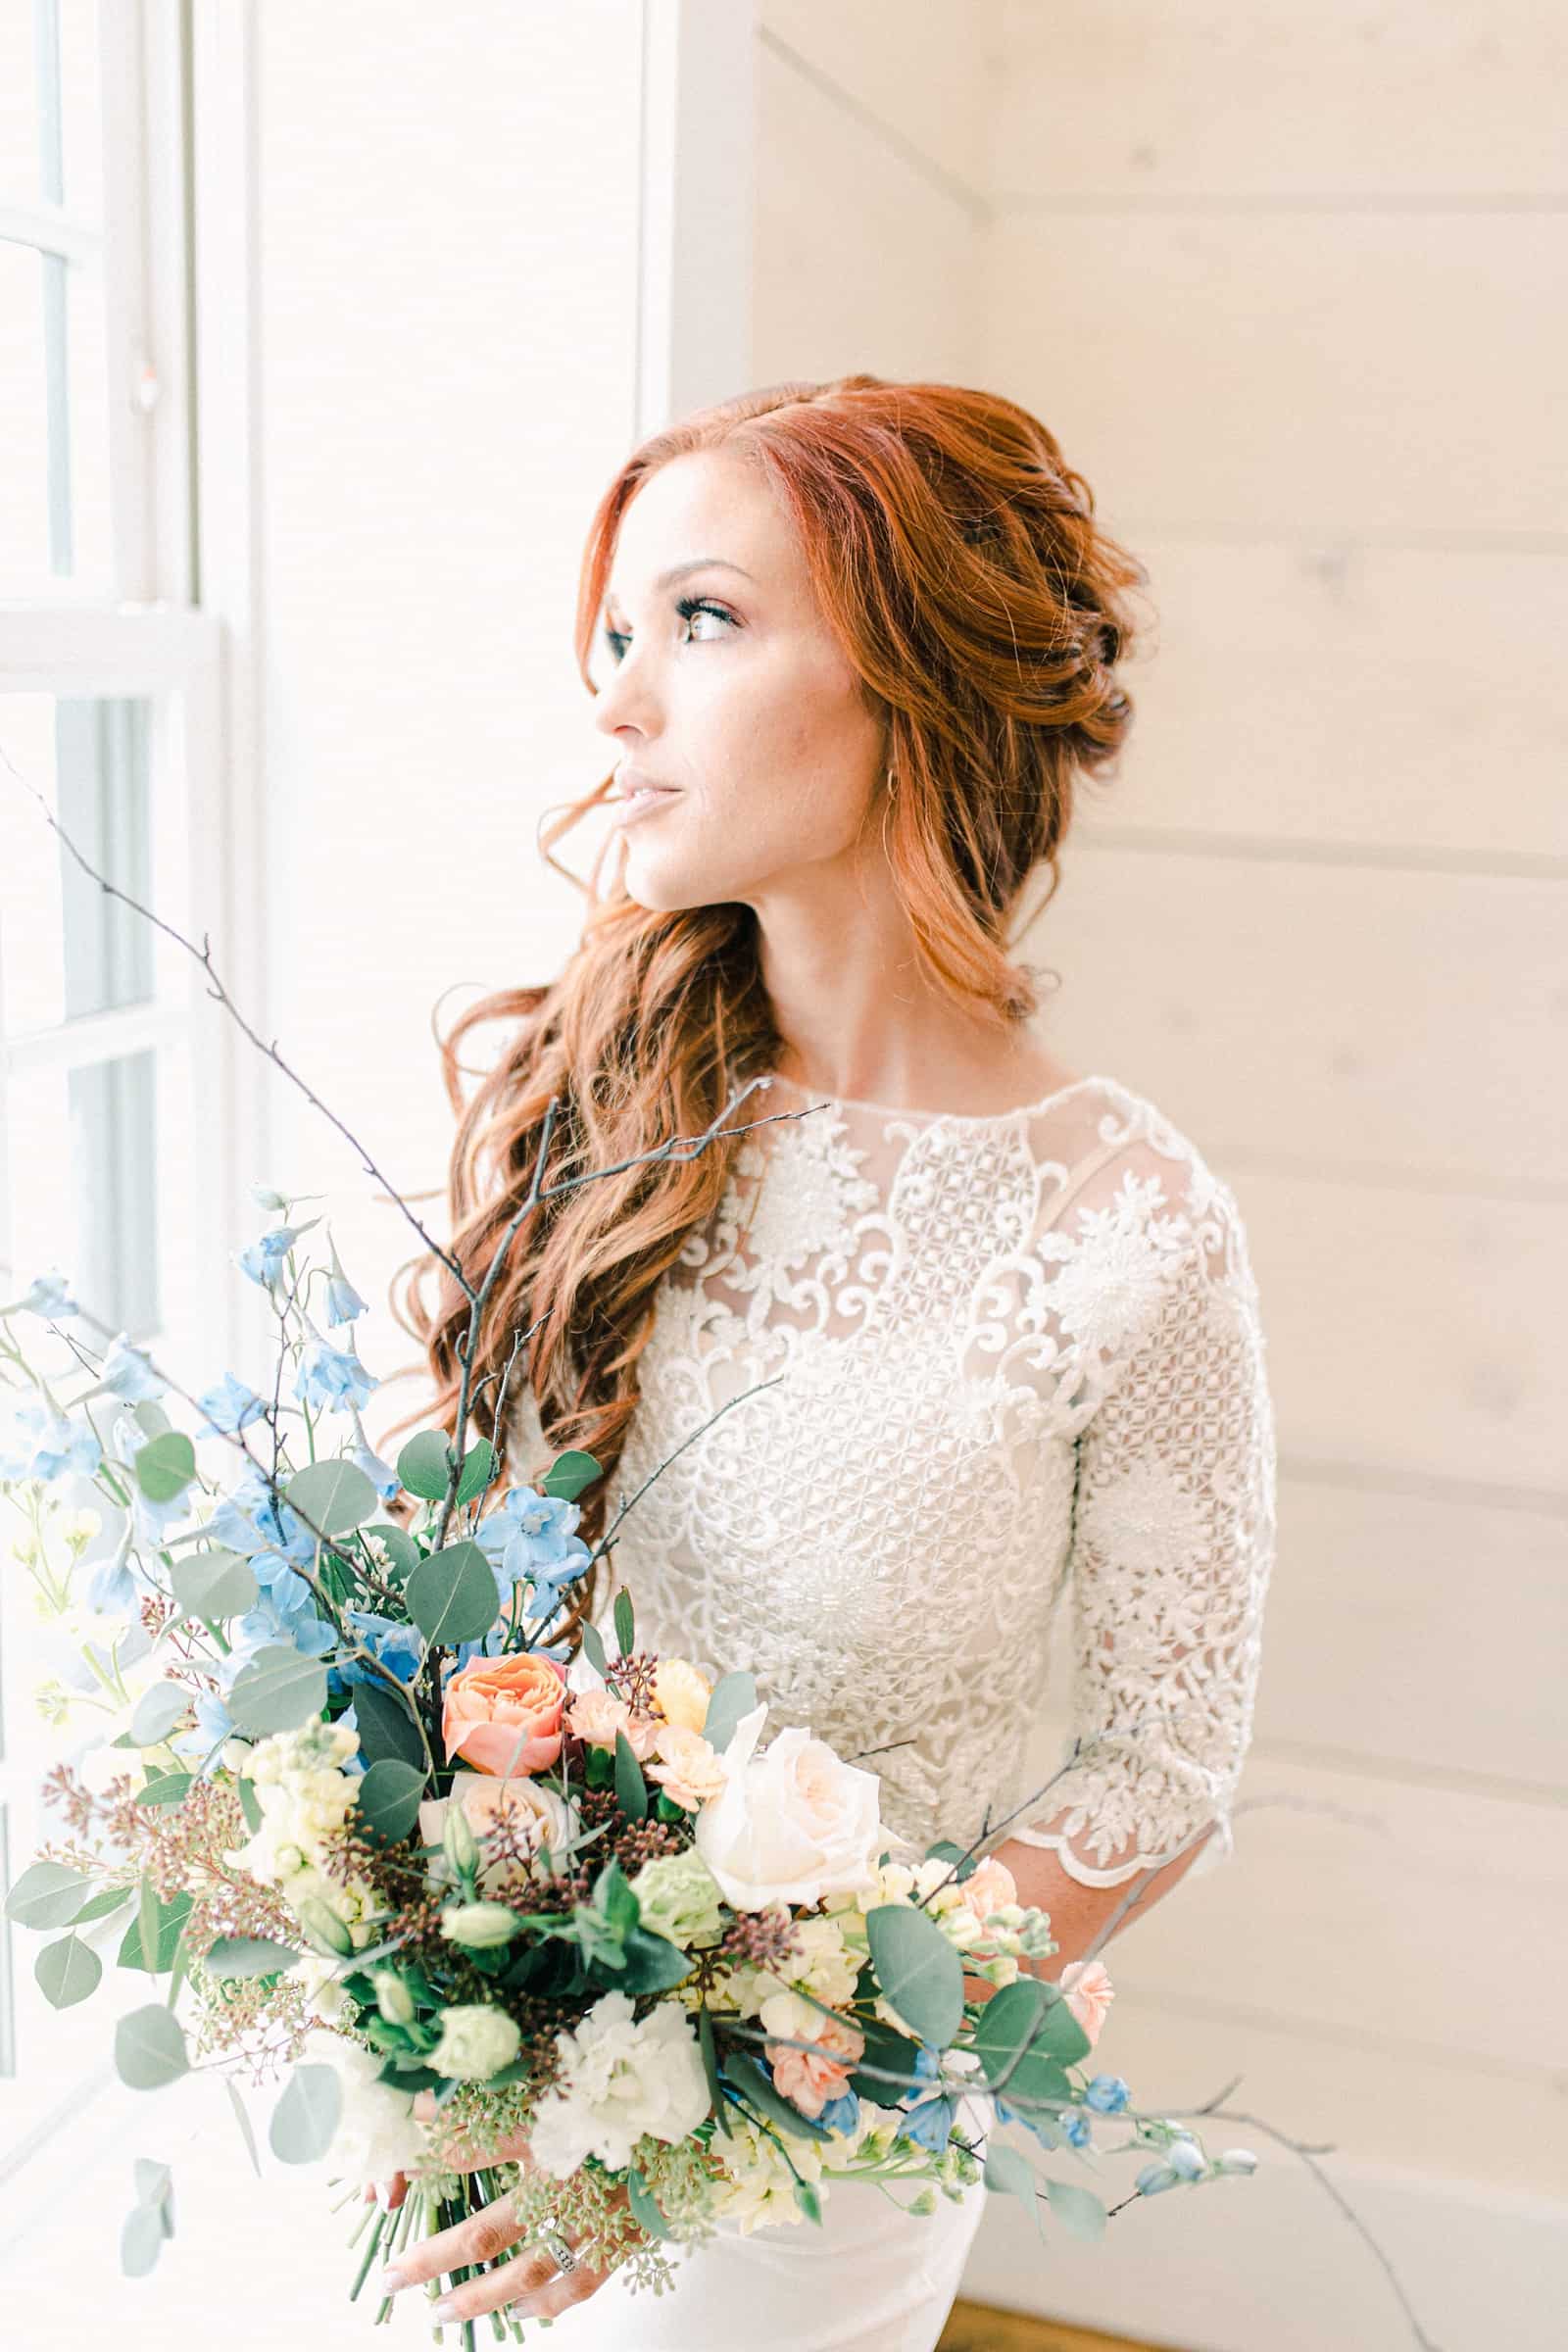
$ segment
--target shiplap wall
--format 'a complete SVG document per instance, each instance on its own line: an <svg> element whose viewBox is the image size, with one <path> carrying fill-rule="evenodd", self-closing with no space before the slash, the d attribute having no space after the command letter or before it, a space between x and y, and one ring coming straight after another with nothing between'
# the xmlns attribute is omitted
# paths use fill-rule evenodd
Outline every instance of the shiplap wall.
<svg viewBox="0 0 1568 2352"><path fill-rule="evenodd" d="M1147 564L1159 622L1131 676L1140 714L1120 779L1084 797L1057 899L1021 950L1062 975L1045 1027L1068 1064L1116 1076L1160 1103L1238 1191L1260 1286L1281 1435L1280 1551L1235 1860L1181 1890L1111 1946L1120 2002L1104 2048L1148 2105L1192 2104L1243 2074L1233 2104L1335 2154L1327 2170L1384 2245L1445 2352L1544 2352L1567 2291L1562 1673L1568 1648L1562 1358L1568 798L1563 795L1568 478L1561 464L1563 32L1541 11L1402 1L1165 10L1154 0L765 0L761 16L756 381L867 368L985 383L1034 408L1095 488L1099 514ZM1132 2210L1102 2251L1055 2244L1044 2265L1009 2211L987 2215L965 2291L1206 2352L1371 2352L1413 2340L1374 2258L1299 2163L1256 2130L1212 2125L1209 2144L1256 2147L1263 2175ZM1042 1730L1049 1764L1066 1696L1059 1671Z"/></svg>

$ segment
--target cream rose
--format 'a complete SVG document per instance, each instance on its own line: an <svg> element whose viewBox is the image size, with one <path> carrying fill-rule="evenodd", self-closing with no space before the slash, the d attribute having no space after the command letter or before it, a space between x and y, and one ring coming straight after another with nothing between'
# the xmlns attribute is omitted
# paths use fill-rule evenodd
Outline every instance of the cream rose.
<svg viewBox="0 0 1568 2352"><path fill-rule="evenodd" d="M764 1702L740 1720L723 1754L728 1785L696 1818L695 1842L729 1903L739 1911L756 1911L779 1901L809 1906L831 1892L858 1891L873 1881L885 1838L879 1816L879 1776L844 1763L826 1743L799 1727L782 1730L760 1758L755 1752L767 1710Z"/></svg>
<svg viewBox="0 0 1568 2352"><path fill-rule="evenodd" d="M423 1800L418 1809L418 1837L422 1844L439 1846L450 1804L458 1801L477 1839L509 1821L534 1851L547 1842L558 1869L573 1830L573 1815L557 1793L529 1777L499 1778L479 1772L460 1771L454 1774L450 1796ZM484 1863L479 1879L481 1892L496 1894L519 1877L515 1866L499 1859ZM433 1867L441 1871L440 1856Z"/></svg>

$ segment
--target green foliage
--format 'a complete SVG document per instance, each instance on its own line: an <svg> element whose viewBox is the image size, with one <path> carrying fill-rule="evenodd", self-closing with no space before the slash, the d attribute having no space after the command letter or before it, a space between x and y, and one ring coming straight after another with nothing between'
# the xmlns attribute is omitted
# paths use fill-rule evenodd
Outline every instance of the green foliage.
<svg viewBox="0 0 1568 2352"><path fill-rule="evenodd" d="M404 1592L411 1618L432 1645L455 1646L465 1642L481 1640L495 1622L500 1607L494 1573L485 1554L474 1542L463 1540L427 1556L410 1577Z"/></svg>
<svg viewBox="0 0 1568 2352"><path fill-rule="evenodd" d="M60 1863L37 1862L25 1869L10 1889L4 1905L6 1916L39 1932L68 1926L77 1919L87 1898L91 1881L84 1874Z"/></svg>
<svg viewBox="0 0 1568 2352"><path fill-rule="evenodd" d="M333 1538L351 1531L368 1519L377 1507L378 1495L372 1481L358 1464L338 1457L312 1462L290 1479L284 1490L284 1500L325 1538Z"/></svg>
<svg viewBox="0 0 1568 2352"><path fill-rule="evenodd" d="M336 2132L342 2106L342 2082L335 2068L322 2064L297 2065L272 2115L269 2135L270 2146L280 2162L300 2164L313 2162L326 2153Z"/></svg>
<svg viewBox="0 0 1568 2352"><path fill-rule="evenodd" d="M573 1500L596 1479L602 1475L602 1465L591 1453L581 1449L568 1449L557 1457L536 1491L549 1497Z"/></svg>
<svg viewBox="0 0 1568 2352"><path fill-rule="evenodd" d="M662 2213L638 2169L634 2166L628 2170L626 2182L629 2204L635 2220L655 2238L667 2238L670 2233Z"/></svg>
<svg viewBox="0 0 1568 2352"><path fill-rule="evenodd" d="M164 2240L173 2236L172 2182L169 2167L138 2157L133 2164L137 2199L122 2226L121 2243L122 2271L127 2277L145 2276L155 2265Z"/></svg>
<svg viewBox="0 0 1568 2352"><path fill-rule="evenodd" d="M138 1747L154 1746L162 1742L190 1708L193 1694L184 1685L166 1680L151 1685L143 1691L132 1712L129 1727L133 1742Z"/></svg>
<svg viewBox="0 0 1568 2352"><path fill-rule="evenodd" d="M426 1778L423 1766L392 1758L382 1758L370 1764L361 1779L358 1796L358 1811L363 1822L391 1843L406 1838L416 1822Z"/></svg>
<svg viewBox="0 0 1568 2352"><path fill-rule="evenodd" d="M614 1784L617 1802L622 1812L631 1820L640 1822L646 1819L649 1807L647 1785L634 1751L623 1730L617 1729L615 1735L614 1757Z"/></svg>
<svg viewBox="0 0 1568 2352"><path fill-rule="evenodd" d="M1045 2234L1033 2168L1027 2158L1017 2149L993 2138L989 2143L983 2171L984 2183L988 2190L1013 2195L1023 2204L1043 2239Z"/></svg>
<svg viewBox="0 0 1568 2352"><path fill-rule="evenodd" d="M238 1731L254 1739L293 1729L321 1714L326 1702L327 1681L325 1664L285 1644L277 1643L263 1645L236 1678L228 1696L227 1706Z"/></svg>
<svg viewBox="0 0 1568 2352"><path fill-rule="evenodd" d="M963 1972L956 1950L926 1913L909 1905L879 1905L866 1914L867 1941L882 1992L909 2028L927 2044L945 2047L954 2040L963 2020Z"/></svg>
<svg viewBox="0 0 1568 2352"><path fill-rule="evenodd" d="M191 1438L182 1432L172 1430L149 1440L134 1456L134 1473L143 1494L154 1503L165 1503L174 1500L195 1476L197 1463Z"/></svg>
<svg viewBox="0 0 1568 2352"><path fill-rule="evenodd" d="M393 1524L379 1524L366 1532L373 1536L388 1554L396 1580L403 1583L423 1557L417 1543L409 1532Z"/></svg>
<svg viewBox="0 0 1568 2352"><path fill-rule="evenodd" d="M756 1707L758 1700L755 1678L747 1671L735 1671L722 1676L710 1694L702 1735L715 1750L721 1752L727 1745L739 1721Z"/></svg>
<svg viewBox="0 0 1568 2352"><path fill-rule="evenodd" d="M262 2175L253 2127L231 2076L224 2072L222 2079L253 2171L260 2180Z"/></svg>
<svg viewBox="0 0 1568 2352"><path fill-rule="evenodd" d="M423 1747L413 1710L416 1703L411 1695L405 1703L385 1684L360 1683L354 1690L355 1714L360 1736L360 1754L369 1769L381 1760L395 1760L423 1770Z"/></svg>
<svg viewBox="0 0 1568 2352"><path fill-rule="evenodd" d="M828 2128L807 2117L775 2088L768 2071L750 2055L734 2050L726 2054L724 2065L725 2079L757 2115L794 2136L824 2143L832 2137Z"/></svg>
<svg viewBox="0 0 1568 2352"><path fill-rule="evenodd" d="M143 1879L137 1918L127 1927L117 1956L117 1965L162 1975L172 1967L179 1937L194 1898L188 1891L177 1891L166 1905L159 1898L150 1881ZM150 1969L145 1954L150 1948L154 1955Z"/></svg>
<svg viewBox="0 0 1568 2352"><path fill-rule="evenodd" d="M172 1771L149 1776L139 1790L135 1791L135 1801L138 1805L156 1807L177 1804L182 1801L195 1776L188 1771Z"/></svg>
<svg viewBox="0 0 1568 2352"><path fill-rule="evenodd" d="M202 1964L209 1974L221 1979L251 1979L286 1970L296 1963L301 1954L270 1937L219 1937L210 1947Z"/></svg>
<svg viewBox="0 0 1568 2352"><path fill-rule="evenodd" d="M450 1443L445 1431L420 1432L406 1443L400 1451L396 1467L401 1485L411 1494L430 1501L444 1500L451 1481Z"/></svg>
<svg viewBox="0 0 1568 2352"><path fill-rule="evenodd" d="M1004 2082L1006 2100L1027 2115L1033 2102L1069 2098L1072 2090L1061 2061L1052 2052L1051 2035L1066 2039L1055 2020L1056 2009L1065 2010L1069 2024L1075 2025L1063 1999L1052 2004L1048 1988L1037 1979L1021 1979L994 1994L984 2005L974 2029L973 2043L988 2082Z"/></svg>
<svg viewBox="0 0 1568 2352"><path fill-rule="evenodd" d="M622 1657L629 1656L635 1646L635 1623L633 1603L629 1592L622 1587L614 1595L612 1616L618 1650Z"/></svg>
<svg viewBox="0 0 1568 2352"><path fill-rule="evenodd" d="M34 1976L49 2002L58 2009L69 2007L90 1996L102 1978L102 1963L96 1951L74 1933L41 1948L34 1962Z"/></svg>
<svg viewBox="0 0 1568 2352"><path fill-rule="evenodd" d="M242 1614L255 1605L259 1592L258 1582L250 1563L242 1554L224 1547L215 1547L176 1558L171 1570L171 1585L175 1601L186 1616L210 1622L225 1620Z"/></svg>
<svg viewBox="0 0 1568 2352"><path fill-rule="evenodd" d="M971 1876L978 1866L977 1856L951 1840L941 1840L926 1848L926 1859L938 1859L956 1866L956 1881L960 1884Z"/></svg>
<svg viewBox="0 0 1568 2352"><path fill-rule="evenodd" d="M585 1618L579 1628L579 1641L582 1651L596 1671L604 1678L610 1679L610 1664L603 1641L596 1627Z"/></svg>
<svg viewBox="0 0 1568 2352"><path fill-rule="evenodd" d="M726 2112L727 2103L718 2073L714 2034L711 2015L705 2002L698 2010L699 2041L711 2106L719 2131L727 2137L734 2137Z"/></svg>
<svg viewBox="0 0 1568 2352"><path fill-rule="evenodd" d="M1052 2212L1071 2236L1084 2242L1097 2242L1104 2236L1107 2217L1105 2206L1101 2198L1080 2185L1048 2178L1046 2187Z"/></svg>
<svg viewBox="0 0 1568 2352"><path fill-rule="evenodd" d="M189 2071L184 2032L175 2016L160 2002L129 2012L118 2022L115 2040L115 2061L120 2077L129 2087L147 2089L162 2087Z"/></svg>
<svg viewBox="0 0 1568 2352"><path fill-rule="evenodd" d="M461 1508L474 1499L491 1484L496 1471L497 1457L494 1448L487 1440L479 1439L465 1456L455 1502Z"/></svg>
<svg viewBox="0 0 1568 2352"><path fill-rule="evenodd" d="M880 2020L870 2016L860 2022L865 2044L860 2063L863 2068L876 2069L875 2073L852 2073L849 2085L857 2094L884 2107L892 2106L916 2085L920 2044L908 2036L899 2033ZM858 1998L872 1998L870 1991L858 1991ZM890 2073L899 2079L891 2083L883 2078Z"/></svg>

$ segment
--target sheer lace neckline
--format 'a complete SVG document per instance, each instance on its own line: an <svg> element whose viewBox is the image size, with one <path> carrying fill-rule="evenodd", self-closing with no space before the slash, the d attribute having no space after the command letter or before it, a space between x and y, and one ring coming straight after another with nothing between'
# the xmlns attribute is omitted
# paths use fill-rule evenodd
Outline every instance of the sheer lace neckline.
<svg viewBox="0 0 1568 2352"><path fill-rule="evenodd" d="M776 1084L834 1110L866 1110L886 1120L907 1120L980 1130L1002 1126L1025 1116L1034 1115L1078 1093L1095 1086L1107 1086L1112 1082L1097 1074L1086 1075L1054 1090L1037 1101L995 1113L971 1114L900 1107L854 1098L835 1098L803 1086L775 1071L760 1073Z"/></svg>

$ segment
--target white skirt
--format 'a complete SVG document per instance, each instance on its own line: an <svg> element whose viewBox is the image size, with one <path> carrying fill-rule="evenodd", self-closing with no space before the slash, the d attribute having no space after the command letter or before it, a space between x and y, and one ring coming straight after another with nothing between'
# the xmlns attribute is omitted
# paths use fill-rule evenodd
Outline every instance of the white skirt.
<svg viewBox="0 0 1568 2352"><path fill-rule="evenodd" d="M989 2191L977 2180L958 2202L939 2194L937 2211L923 2218L902 2210L917 2184L896 2181L890 2194L871 2182L845 2178L832 2181L820 2222L765 2226L747 2235L728 2230L674 2258L674 2282L662 2293L631 2292L614 2274L588 2301L554 2320L548 2333L553 2352L934 2352L955 2300Z"/></svg>

